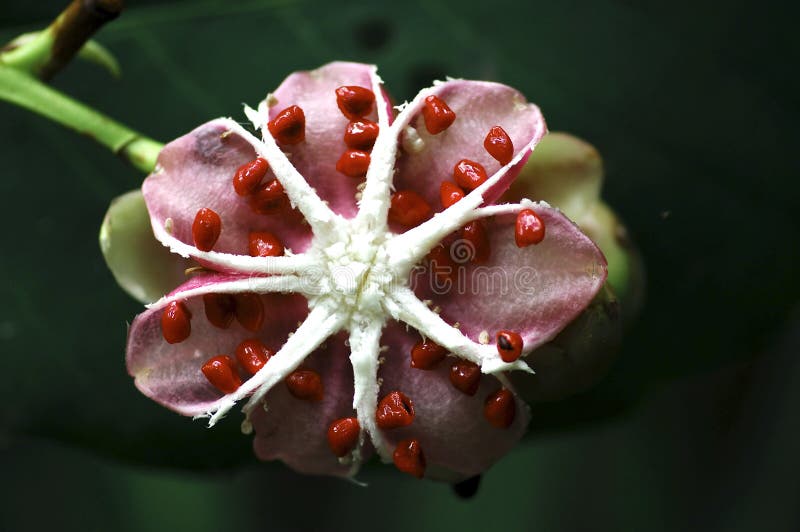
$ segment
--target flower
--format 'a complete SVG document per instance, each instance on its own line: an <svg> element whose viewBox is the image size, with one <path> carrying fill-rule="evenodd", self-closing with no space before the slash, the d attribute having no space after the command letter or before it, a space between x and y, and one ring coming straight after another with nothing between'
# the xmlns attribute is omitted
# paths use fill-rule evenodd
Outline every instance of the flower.
<svg viewBox="0 0 800 532"><path fill-rule="evenodd" d="M172 251L199 263L187 281L135 318L129 330L127 367L142 393L180 414L208 418L212 426L238 402L244 402L243 432L255 430L254 451L261 460L280 459L299 472L352 476L373 453L411 475L453 481L480 474L513 447L523 434L530 418L527 407L515 394L507 373L537 366L527 355L557 334L586 307L606 280L606 262L601 252L569 219L545 203L496 204L547 129L538 108L510 87L495 83L459 80L439 82L399 108L396 116L373 66L340 62L291 75L255 109L244 109L263 139L259 140L231 119L215 119L164 146L155 169L142 186L155 237Z"/></svg>

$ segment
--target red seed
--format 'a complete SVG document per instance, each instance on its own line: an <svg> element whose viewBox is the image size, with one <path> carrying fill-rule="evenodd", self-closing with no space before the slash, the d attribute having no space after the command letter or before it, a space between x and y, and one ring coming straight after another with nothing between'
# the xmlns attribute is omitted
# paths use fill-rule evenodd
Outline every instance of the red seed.
<svg viewBox="0 0 800 532"><path fill-rule="evenodd" d="M252 332L256 332L261 328L264 318L264 309L261 297L253 293L242 293L235 295L235 313L237 321L246 329Z"/></svg>
<svg viewBox="0 0 800 532"><path fill-rule="evenodd" d="M545 238L545 226L543 221L532 209L524 209L518 213L515 226L515 237L516 245L520 248L540 243Z"/></svg>
<svg viewBox="0 0 800 532"><path fill-rule="evenodd" d="M485 170L481 164L467 159L461 159L454 167L453 176L457 184L466 190L470 191L476 188L485 182L488 178Z"/></svg>
<svg viewBox="0 0 800 532"><path fill-rule="evenodd" d="M391 203L388 215L390 221L409 227L414 227L427 220L431 213L431 209L429 205L420 195L413 191L409 190L401 190L392 195L391 199Z"/></svg>
<svg viewBox="0 0 800 532"><path fill-rule="evenodd" d="M521 356L523 345L523 341L520 335L514 331L502 330L496 334L497 350L502 360L509 363L515 361Z"/></svg>
<svg viewBox="0 0 800 532"><path fill-rule="evenodd" d="M284 191L283 187L277 179L274 179L258 186L255 191L249 198L249 204L252 210L259 214L269 215L280 213L288 209L290 205L288 198Z"/></svg>
<svg viewBox="0 0 800 532"><path fill-rule="evenodd" d="M456 281L458 270L449 248L443 244L439 244L430 251L427 256L431 271L435 276L437 280L443 283Z"/></svg>
<svg viewBox="0 0 800 532"><path fill-rule="evenodd" d="M291 394L298 399L310 401L322 401L324 394L324 387L320 376L316 371L303 369L293 371L286 379L286 384Z"/></svg>
<svg viewBox="0 0 800 532"><path fill-rule="evenodd" d="M249 233L248 240L249 255L255 257L275 257L284 255L284 247L281 241L272 233L265 231L260 232L253 232Z"/></svg>
<svg viewBox="0 0 800 532"><path fill-rule="evenodd" d="M443 181L440 186L440 199L443 207L447 208L454 204L465 196L464 190L454 183L450 181Z"/></svg>
<svg viewBox="0 0 800 532"><path fill-rule="evenodd" d="M267 161L263 158L259 157L240 166L236 171L233 177L233 186L237 194L241 196L246 196L254 193L256 189L267 172L269 168Z"/></svg>
<svg viewBox="0 0 800 532"><path fill-rule="evenodd" d="M223 329L227 329L231 324L235 315L236 309L236 304L233 296L229 294L204 294L203 298L205 314L209 322L216 327Z"/></svg>
<svg viewBox="0 0 800 532"><path fill-rule="evenodd" d="M416 369L427 370L432 369L445 358L448 352L445 348L429 340L417 342L411 349L411 367Z"/></svg>
<svg viewBox="0 0 800 532"><path fill-rule="evenodd" d="M253 375L259 371L275 353L266 347L258 338L252 338L243 341L236 347L236 359L244 370L248 373Z"/></svg>
<svg viewBox="0 0 800 532"><path fill-rule="evenodd" d="M341 173L349 177L356 178L362 178L366 175L370 162L370 154L364 151L356 150L346 150L339 159L336 164L336 170Z"/></svg>
<svg viewBox="0 0 800 532"><path fill-rule="evenodd" d="M495 126L491 128L484 141L484 146L488 153L502 165L506 165L512 160L514 153L514 149L513 144L509 136L503 128L499 126Z"/></svg>
<svg viewBox="0 0 800 532"><path fill-rule="evenodd" d="M344 135L344 141L348 148L358 150L368 151L372 149L379 133L379 126L374 122L364 119L352 121L347 125Z"/></svg>
<svg viewBox="0 0 800 532"><path fill-rule="evenodd" d="M296 144L302 142L305 138L305 116L303 110L295 104L278 113L272 121L268 122L268 129L277 142L284 144Z"/></svg>
<svg viewBox="0 0 800 532"><path fill-rule="evenodd" d="M507 428L513 423L515 416L516 406L513 394L508 390L503 388L494 393L487 398L484 404L484 415L488 422L495 427L500 428Z"/></svg>
<svg viewBox="0 0 800 532"><path fill-rule="evenodd" d="M191 330L191 313L184 303L173 301L166 306L161 317L161 324L163 337L170 344L180 343L189 337Z"/></svg>
<svg viewBox="0 0 800 532"><path fill-rule="evenodd" d="M456 119L456 115L445 102L436 96L431 95L425 98L425 102L422 111L426 128L430 134L435 135L447 129Z"/></svg>
<svg viewBox="0 0 800 532"><path fill-rule="evenodd" d="M199 251L210 251L218 240L221 232L221 221L219 215L211 209L205 208L201 208L197 213L192 226L192 234L195 246Z"/></svg>
<svg viewBox="0 0 800 532"><path fill-rule="evenodd" d="M328 444L335 456L342 457L351 452L357 445L360 434L360 425L358 421L355 417L337 419L328 426L327 436Z"/></svg>
<svg viewBox="0 0 800 532"><path fill-rule="evenodd" d="M414 439L407 439L399 441L393 454L393 461L398 470L418 478L422 478L425 472L426 462L423 452L418 440Z"/></svg>
<svg viewBox="0 0 800 532"><path fill-rule="evenodd" d="M220 355L211 358L205 362L201 369L207 380L221 392L227 394L233 393L241 386L242 382L236 370L235 363L232 358L226 355Z"/></svg>
<svg viewBox="0 0 800 532"><path fill-rule="evenodd" d="M461 235L462 239L470 243L473 253L471 261L479 264L487 262L491 253L491 247L488 235L484 225L480 220L476 220L469 223L462 228Z"/></svg>
<svg viewBox="0 0 800 532"><path fill-rule="evenodd" d="M381 399L378 404L375 416L378 427L385 430L390 429L407 426L412 423L415 416L415 412L413 403L404 393L397 391L392 391Z"/></svg>
<svg viewBox="0 0 800 532"><path fill-rule="evenodd" d="M350 120L355 120L363 117L367 115L371 112L375 100L375 96L371 90L357 86L340 86L336 91L337 104L342 113Z"/></svg>
<svg viewBox="0 0 800 532"><path fill-rule="evenodd" d="M461 360L452 365L450 373L450 381L454 387L463 393L470 396L474 396L478 389L480 383L481 373L480 367L476 364L469 361Z"/></svg>

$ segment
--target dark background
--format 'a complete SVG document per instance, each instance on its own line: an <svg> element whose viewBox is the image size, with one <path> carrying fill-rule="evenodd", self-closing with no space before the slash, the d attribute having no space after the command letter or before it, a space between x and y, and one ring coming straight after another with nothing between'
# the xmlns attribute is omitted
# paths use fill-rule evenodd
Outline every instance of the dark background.
<svg viewBox="0 0 800 532"><path fill-rule="evenodd" d="M223 530L359 529L638 530L800 530L800 330L798 138L799 50L793 13L769 2L627 1L504 2L428 0L398 4L269 0L265 1L128 1L128 10L97 37L119 57L124 77L115 81L92 65L72 64L53 84L158 140L169 140L218 115L241 117L241 102L256 103L289 73L340 58L375 63L393 96L400 102L442 76L497 80L515 86L542 107L551 130L567 130L593 143L604 156L608 176L603 195L626 222L647 266L648 292L643 311L626 336L620 357L608 377L591 391L564 402L536 407L530 438L486 474L478 495L468 502L455 498L446 485L414 481L387 467L368 468L363 475L370 487L296 475L281 465L256 463L233 421L211 431L161 408L137 393L123 366L126 324L142 307L119 291L102 260L95 237L110 199L139 185L142 176L99 147L40 118L0 102L0 460L0 530ZM66 2L1 0L0 42L45 25Z"/></svg>

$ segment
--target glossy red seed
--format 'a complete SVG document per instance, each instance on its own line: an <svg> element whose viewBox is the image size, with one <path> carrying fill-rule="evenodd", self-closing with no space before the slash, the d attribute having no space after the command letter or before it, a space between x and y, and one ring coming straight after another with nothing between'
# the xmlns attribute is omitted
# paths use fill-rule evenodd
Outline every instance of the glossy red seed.
<svg viewBox="0 0 800 532"><path fill-rule="evenodd" d="M378 404L375 416L378 427L385 430L390 429L407 426L411 424L415 416L415 410L412 402L404 393L397 391L392 391L381 399Z"/></svg>
<svg viewBox="0 0 800 532"><path fill-rule="evenodd" d="M192 234L195 247L201 251L210 251L218 240L221 232L221 221L219 215L211 209L205 208L201 208L197 213L192 226Z"/></svg>
<svg viewBox="0 0 800 532"><path fill-rule="evenodd" d="M531 209L524 209L518 213L515 225L515 242L519 248L540 243L545 238L545 227L544 223L538 215Z"/></svg>
<svg viewBox="0 0 800 532"><path fill-rule="evenodd" d="M428 203L416 192L409 190L401 190L392 195L388 216L390 221L409 227L414 227L427 220L431 213L431 209Z"/></svg>
<svg viewBox="0 0 800 532"><path fill-rule="evenodd" d="M439 244L430 251L427 256L429 263L430 270L438 281L442 283L453 282L457 279L458 268L453 258L449 247L443 244Z"/></svg>
<svg viewBox="0 0 800 532"><path fill-rule="evenodd" d="M447 208L454 204L465 196L465 193L463 189L451 181L443 181L440 186L440 199L443 207Z"/></svg>
<svg viewBox="0 0 800 532"><path fill-rule="evenodd" d="M351 452L357 445L360 434L360 425L358 421L355 417L348 417L335 420L329 425L327 433L327 438L329 446L335 456L342 457Z"/></svg>
<svg viewBox="0 0 800 532"><path fill-rule="evenodd" d="M426 98L422 112L426 128L429 133L435 135L447 129L456 119L456 115L445 102L436 96L431 95Z"/></svg>
<svg viewBox="0 0 800 532"><path fill-rule="evenodd" d="M484 141L484 146L488 153L502 165L506 165L512 160L514 153L514 149L513 144L509 136L503 128L499 126L495 126L491 128Z"/></svg>
<svg viewBox="0 0 800 532"><path fill-rule="evenodd" d="M282 242L272 233L263 231L261 232L250 232L248 238L248 243L249 255L255 257L273 257L282 256L285 250Z"/></svg>
<svg viewBox="0 0 800 532"><path fill-rule="evenodd" d="M453 176L457 184L467 191L473 190L485 182L488 178L486 171L480 163L466 159L461 159L454 167Z"/></svg>
<svg viewBox="0 0 800 532"><path fill-rule="evenodd" d="M246 196L254 193L269 169L268 162L264 159L259 157L240 166L235 173L233 177L233 186L237 194L241 196Z"/></svg>
<svg viewBox="0 0 800 532"><path fill-rule="evenodd" d="M370 162L370 154L364 151L356 150L346 150L339 159L336 164L336 170L341 173L349 177L356 178L362 178L366 175Z"/></svg>
<svg viewBox="0 0 800 532"><path fill-rule="evenodd" d="M249 198L249 204L252 210L257 213L267 215L282 213L290 207L289 201L283 187L276 178L258 186L255 191Z"/></svg>
<svg viewBox="0 0 800 532"><path fill-rule="evenodd" d="M189 337L191 330L191 314L187 307L182 302L173 301L166 306L162 314L161 319L162 334L165 340L171 344L180 343Z"/></svg>
<svg viewBox="0 0 800 532"><path fill-rule="evenodd" d="M514 331L502 330L496 334L497 350L502 360L509 363L515 361L521 356L523 345L523 341L520 335Z"/></svg>
<svg viewBox="0 0 800 532"><path fill-rule="evenodd" d="M513 423L516 411L516 406L513 394L508 389L501 389L488 397L484 404L484 416L491 425L498 428L507 428Z"/></svg>
<svg viewBox="0 0 800 532"><path fill-rule="evenodd" d="M233 393L238 389L242 382L236 370L235 363L232 358L226 355L219 355L212 358L205 362L201 369L207 380L221 392L227 394Z"/></svg>
<svg viewBox="0 0 800 532"><path fill-rule="evenodd" d="M462 228L461 235L462 239L470 243L473 254L471 261L478 264L487 262L491 254L491 246L488 234L482 221L476 220L466 225Z"/></svg>
<svg viewBox="0 0 800 532"><path fill-rule="evenodd" d="M223 329L227 329L231 324L235 315L235 301L233 296L229 294L204 294L203 298L205 314L209 322L216 327Z"/></svg>
<svg viewBox="0 0 800 532"><path fill-rule="evenodd" d="M379 133L379 127L377 123L364 119L352 121L347 125L344 135L344 141L347 147L351 149L367 151L371 150Z"/></svg>
<svg viewBox="0 0 800 532"><path fill-rule="evenodd" d="M237 360L242 368L248 373L253 375L259 371L275 353L266 347L258 338L251 338L243 341L238 345L235 352Z"/></svg>
<svg viewBox="0 0 800 532"><path fill-rule="evenodd" d="M433 369L440 362L445 358L448 352L445 348L429 340L417 342L411 349L411 367L416 369L427 370Z"/></svg>
<svg viewBox="0 0 800 532"><path fill-rule="evenodd" d="M463 393L470 396L474 396L478 389L480 383L481 373L480 367L476 364L470 361L460 360L452 365L450 373L450 381L454 387Z"/></svg>
<svg viewBox="0 0 800 532"><path fill-rule="evenodd" d="M375 99L375 95L371 90L357 86L341 86L335 90L338 107L341 111L348 119L353 120L366 116L371 112Z"/></svg>
<svg viewBox="0 0 800 532"><path fill-rule="evenodd" d="M235 295L235 315L238 322L246 329L252 332L258 332L263 324L264 316L264 309L261 297L253 293L242 293Z"/></svg>
<svg viewBox="0 0 800 532"><path fill-rule="evenodd" d="M277 114L275 118L268 123L268 129L277 142L284 144L296 144L302 142L305 138L305 116L303 110L295 104Z"/></svg>
<svg viewBox="0 0 800 532"><path fill-rule="evenodd" d="M418 440L414 439L408 439L398 442L393 455L393 461L398 470L418 478L422 478L425 472L426 462L421 446Z"/></svg>
<svg viewBox="0 0 800 532"><path fill-rule="evenodd" d="M324 396L324 387L320 376L316 371L305 369L299 369L288 375L285 381L290 393L295 397L302 400L313 401L321 401Z"/></svg>

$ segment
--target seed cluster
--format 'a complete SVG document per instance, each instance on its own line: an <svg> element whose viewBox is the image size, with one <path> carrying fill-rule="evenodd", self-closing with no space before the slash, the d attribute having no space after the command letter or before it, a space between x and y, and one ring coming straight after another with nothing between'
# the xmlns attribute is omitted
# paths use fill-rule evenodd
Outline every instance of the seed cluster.
<svg viewBox="0 0 800 532"><path fill-rule="evenodd" d="M365 178L371 162L370 155L379 133L379 125L367 118L375 106L375 95L371 90L357 86L341 86L335 92L338 108L349 121L344 130L343 140L346 147L336 164L336 171L353 178ZM236 347L234 355L220 354L205 361L200 368L207 381L225 395L232 393L268 363L275 352L256 338L246 338ZM233 191L256 213L269 216L282 215L291 209L290 201L277 178L266 178L270 170L267 160L259 157L240 165L232 177ZM228 329L235 320L246 330L256 334L261 330L264 319L263 303L259 295L252 293L234 294L208 294L202 297L206 318L213 327ZM489 179L481 163L465 158L454 164L451 179L440 182L440 199L443 210L451 207ZM432 217L433 208L419 193L406 188L391 195L388 217L391 222L411 229ZM391 430L412 425L416 416L413 400L397 389L379 399L374 420L381 430ZM301 144L305 138L305 114L299 106L292 105L279 112L266 126L279 145ZM336 457L345 457L358 446L362 428L356 417L346 417L331 421L327 431L327 443ZM291 395L299 400L317 402L324 398L324 385L321 374L302 366L287 376L284 382ZM163 338L170 344L182 342L190 336L192 315L184 303L175 300L164 309L161 320ZM224 228L218 214L208 207L197 210L191 233L195 246L202 251L212 251ZM484 403L484 418L494 427L507 428L514 422L516 406L513 394L505 387L489 394ZM425 128L432 135L442 135L456 120L457 114L438 96L427 96L422 111ZM426 462L421 443L416 439L404 439L397 444L392 457L397 468L416 477L424 476ZM449 379L454 389L472 397L479 391L482 369L472 361L457 359L450 366ZM459 234L472 248L471 262L486 263L492 255L489 234L483 222L475 220L462 227ZM515 243L520 247L538 244L544 239L545 225L533 210L527 209L518 213L515 228ZM410 351L410 367L420 370L431 370L443 363L449 351L429 340L422 339ZM491 128L484 139L484 149L503 166L509 164L513 158L514 146L508 133L499 125ZM285 249L279 237L269 231L255 231L248 234L248 254L253 257L276 257L284 255ZM450 245L440 244L431 250L427 257L431 270L439 280L454 281L457 274ZM497 351L504 362L513 362L521 356L524 342L517 332L504 330L496 333Z"/></svg>
<svg viewBox="0 0 800 532"><path fill-rule="evenodd" d="M348 149L343 153L337 162L336 167L337 171L349 177L356 178L361 178L365 177L371 161L370 152L379 133L379 125L366 119L365 116L371 113L375 103L375 97L372 91L358 86L343 86L336 89L337 106L347 119L351 120L345 128L344 141Z"/></svg>

